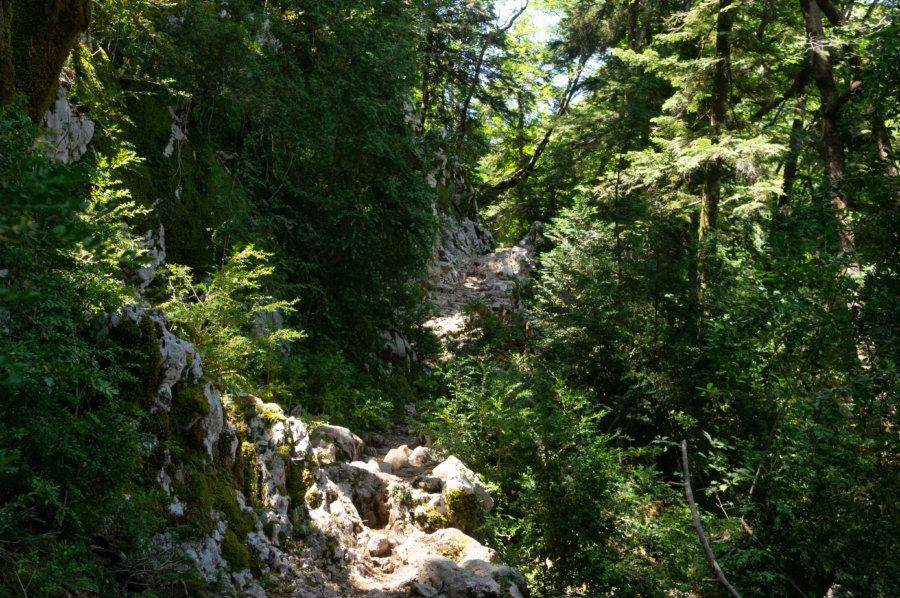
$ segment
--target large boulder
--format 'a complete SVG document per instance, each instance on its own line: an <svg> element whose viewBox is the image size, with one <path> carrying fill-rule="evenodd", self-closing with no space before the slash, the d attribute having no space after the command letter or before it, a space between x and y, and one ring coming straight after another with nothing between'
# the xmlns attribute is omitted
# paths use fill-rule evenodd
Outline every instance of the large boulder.
<svg viewBox="0 0 900 598"><path fill-rule="evenodd" d="M333 462L337 460L352 461L360 460L364 454L365 444L361 438L345 427L323 424L313 429L310 433L312 445L316 450L317 455L325 462Z"/></svg>
<svg viewBox="0 0 900 598"><path fill-rule="evenodd" d="M443 492L449 503L454 495L474 495L480 504L488 511L492 510L494 501L475 473L464 465L457 457L451 456L433 469L433 475L443 481Z"/></svg>

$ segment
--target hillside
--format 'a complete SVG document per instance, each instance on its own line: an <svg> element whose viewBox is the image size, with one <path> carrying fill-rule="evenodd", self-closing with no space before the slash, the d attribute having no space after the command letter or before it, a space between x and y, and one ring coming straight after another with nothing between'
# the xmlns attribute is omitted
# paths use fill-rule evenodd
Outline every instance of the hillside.
<svg viewBox="0 0 900 598"><path fill-rule="evenodd" d="M900 92L898 3L825 0L582 1L398 0L0 0L0 596L507 597L888 597L900 594L899 436L900 172L895 155Z"/></svg>

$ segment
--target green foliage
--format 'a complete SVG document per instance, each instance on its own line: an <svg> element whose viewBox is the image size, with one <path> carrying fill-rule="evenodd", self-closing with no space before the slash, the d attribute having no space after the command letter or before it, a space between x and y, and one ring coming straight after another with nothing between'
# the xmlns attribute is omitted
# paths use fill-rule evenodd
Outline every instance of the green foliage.
<svg viewBox="0 0 900 598"><path fill-rule="evenodd" d="M112 337L98 338L93 327L95 320L117 310L130 296L121 267L139 265L135 244L120 223L132 208L115 182L115 170L123 161L98 160L94 170L57 164L33 149L35 132L19 110L0 116L0 191L5 205L0 220L0 262L5 267L0 290L0 367L3 392L0 407L0 576L6 588L20 588L26 579L36 593L51 595L66 587L101 592L121 586L88 550L92 535L109 537L113 549L147 554L150 537L161 522L151 514L147 491L130 485L138 479L146 449L146 437L138 431L138 405L126 396L146 360L153 358L131 343L118 344Z"/></svg>
<svg viewBox="0 0 900 598"><path fill-rule="evenodd" d="M505 366L486 358L467 358L448 366L440 373L445 390L431 408L429 430L439 444L496 485L498 505L484 531L506 560L526 570L540 595L553 595L578 588L592 595L612 595L625 590L634 595L662 595L665 589L690 588L691 577L687 563L702 557L684 527L671 527L672 519L686 516L684 507L641 461L651 455L615 446L614 438L600 431L601 412L531 360L517 359Z"/></svg>
<svg viewBox="0 0 900 598"><path fill-rule="evenodd" d="M205 372L220 380L232 392L254 392L265 398L275 397L284 388L279 385L279 373L286 368L291 343L302 340L305 336L302 332L276 326L274 317L294 311L294 302L275 300L262 292L264 279L272 274L273 268L265 262L271 255L249 246L237 252L205 282L195 282L190 269L185 266L169 265L167 275L170 298L161 305L173 324L174 331L193 343L203 357Z"/></svg>

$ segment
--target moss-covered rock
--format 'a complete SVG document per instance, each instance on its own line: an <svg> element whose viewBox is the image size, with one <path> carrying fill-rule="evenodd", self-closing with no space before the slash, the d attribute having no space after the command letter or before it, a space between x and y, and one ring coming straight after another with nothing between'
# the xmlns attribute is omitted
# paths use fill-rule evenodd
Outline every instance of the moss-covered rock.
<svg viewBox="0 0 900 598"><path fill-rule="evenodd" d="M479 516L478 501L474 493L468 493L455 489L445 493L445 497L447 502L449 519L452 525L465 532L469 532L475 529L477 525Z"/></svg>
<svg viewBox="0 0 900 598"><path fill-rule="evenodd" d="M128 351L127 359L130 363L129 372L136 380L124 386L123 398L148 413L155 401L155 393L159 383L161 356L156 326L149 316L144 315L138 323L127 318L111 329L109 335L111 339Z"/></svg>
<svg viewBox="0 0 900 598"><path fill-rule="evenodd" d="M201 419L209 415L210 407L205 391L209 380L204 378L195 384L189 384L183 380L178 382L173 388L170 418L172 424L178 427L182 434L182 439L187 448L199 450L204 449L203 442L206 433L196 425Z"/></svg>
<svg viewBox="0 0 900 598"><path fill-rule="evenodd" d="M241 489L248 501L253 502L260 502L263 498L262 477L258 460L257 450L254 444L249 442L242 442L240 448L240 462L238 466L241 485Z"/></svg>
<svg viewBox="0 0 900 598"><path fill-rule="evenodd" d="M450 526L450 519L432 507L421 507L416 509L413 515L413 523L418 527L427 533L432 533L440 529L446 528Z"/></svg>
<svg viewBox="0 0 900 598"><path fill-rule="evenodd" d="M250 562L250 555L247 549L238 538L234 531L227 529L224 535L222 546L222 556L234 570L239 571L246 569Z"/></svg>

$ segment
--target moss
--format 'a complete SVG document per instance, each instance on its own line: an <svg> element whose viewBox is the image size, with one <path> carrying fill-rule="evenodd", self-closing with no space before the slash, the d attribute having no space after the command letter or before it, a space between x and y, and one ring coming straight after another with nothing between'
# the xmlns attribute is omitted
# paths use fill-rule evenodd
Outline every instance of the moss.
<svg viewBox="0 0 900 598"><path fill-rule="evenodd" d="M312 473L297 463L293 462L288 458L287 463L289 463L286 487L286 493L290 499L292 505L297 505L303 502L307 489L312 485L313 479Z"/></svg>
<svg viewBox="0 0 900 598"><path fill-rule="evenodd" d="M205 378L195 384L191 384L181 381L173 387L172 414L178 424L184 428L188 428L200 418L208 416L210 412L209 402L205 392L206 387L209 380Z"/></svg>
<svg viewBox="0 0 900 598"><path fill-rule="evenodd" d="M131 79L122 81L123 88L126 92L126 107L130 122L125 124L123 132L141 155L152 157L161 155L167 144L171 135L172 117L165 101L157 95L156 90L152 85L146 82Z"/></svg>
<svg viewBox="0 0 900 598"><path fill-rule="evenodd" d="M242 442L240 448L240 460L239 471L241 489L248 501L252 502L258 502L262 500L262 484L260 468L257 461L257 452L254 443Z"/></svg>
<svg viewBox="0 0 900 598"><path fill-rule="evenodd" d="M457 537L451 539L448 543L438 547L438 552L443 556L456 562L458 562L462 556L466 551L468 542L463 537L455 538Z"/></svg>
<svg viewBox="0 0 900 598"><path fill-rule="evenodd" d="M414 523L427 533L432 533L440 529L446 528L450 526L450 522L446 516L438 512L432 507L428 507L414 515Z"/></svg>
<svg viewBox="0 0 900 598"><path fill-rule="evenodd" d="M241 542L233 530L229 529L225 532L222 544L222 556L231 566L235 571L241 571L247 568L250 561L250 555L248 550Z"/></svg>
<svg viewBox="0 0 900 598"><path fill-rule="evenodd" d="M232 431L226 428L220 434L217 446L217 450L214 455L217 466L223 467L233 472L234 459L231 453L231 447L235 436Z"/></svg>
<svg viewBox="0 0 900 598"><path fill-rule="evenodd" d="M279 422L287 420L282 409L282 408L275 404L269 403L264 406L260 414L261 418L266 425L270 427Z"/></svg>
<svg viewBox="0 0 900 598"><path fill-rule="evenodd" d="M189 384L181 380L172 388L172 401L169 416L170 422L178 439L185 448L196 454L206 454L206 448L204 442L206 435L201 426L197 425L200 420L209 415L210 407L205 391L208 380L203 378L198 384Z"/></svg>
<svg viewBox="0 0 900 598"><path fill-rule="evenodd" d="M197 463L184 466L185 480L184 484L175 483L176 495L186 503L185 518L194 525L205 535L214 529L214 523L212 519L212 509L215 503L214 498L214 484L208 475L198 469Z"/></svg>
<svg viewBox="0 0 900 598"><path fill-rule="evenodd" d="M214 505L216 509L222 512L228 524L230 529L234 529L235 533L243 537L255 529L255 522L253 516L246 511L240 508L236 498L235 489L228 483L223 480L216 488L214 494Z"/></svg>
<svg viewBox="0 0 900 598"><path fill-rule="evenodd" d="M323 501L323 498L317 487L313 486L306 491L305 497L305 501L310 509L316 509L320 507Z"/></svg>
<svg viewBox="0 0 900 598"><path fill-rule="evenodd" d="M152 319L145 315L139 322L125 320L110 330L109 337L128 352L126 359L131 362L128 368L129 373L136 379L123 388L123 399L149 413L155 402L155 393L159 384L161 356L156 328Z"/></svg>
<svg viewBox="0 0 900 598"><path fill-rule="evenodd" d="M168 411L159 410L149 414L143 418L141 425L141 430L148 433L152 434L160 440L167 441L175 440L176 436L175 431L171 423Z"/></svg>
<svg viewBox="0 0 900 598"><path fill-rule="evenodd" d="M445 495L447 502L449 519L452 524L459 529L465 532L469 532L475 529L478 521L478 503L477 499L473 493L465 493L459 489L451 490Z"/></svg>

